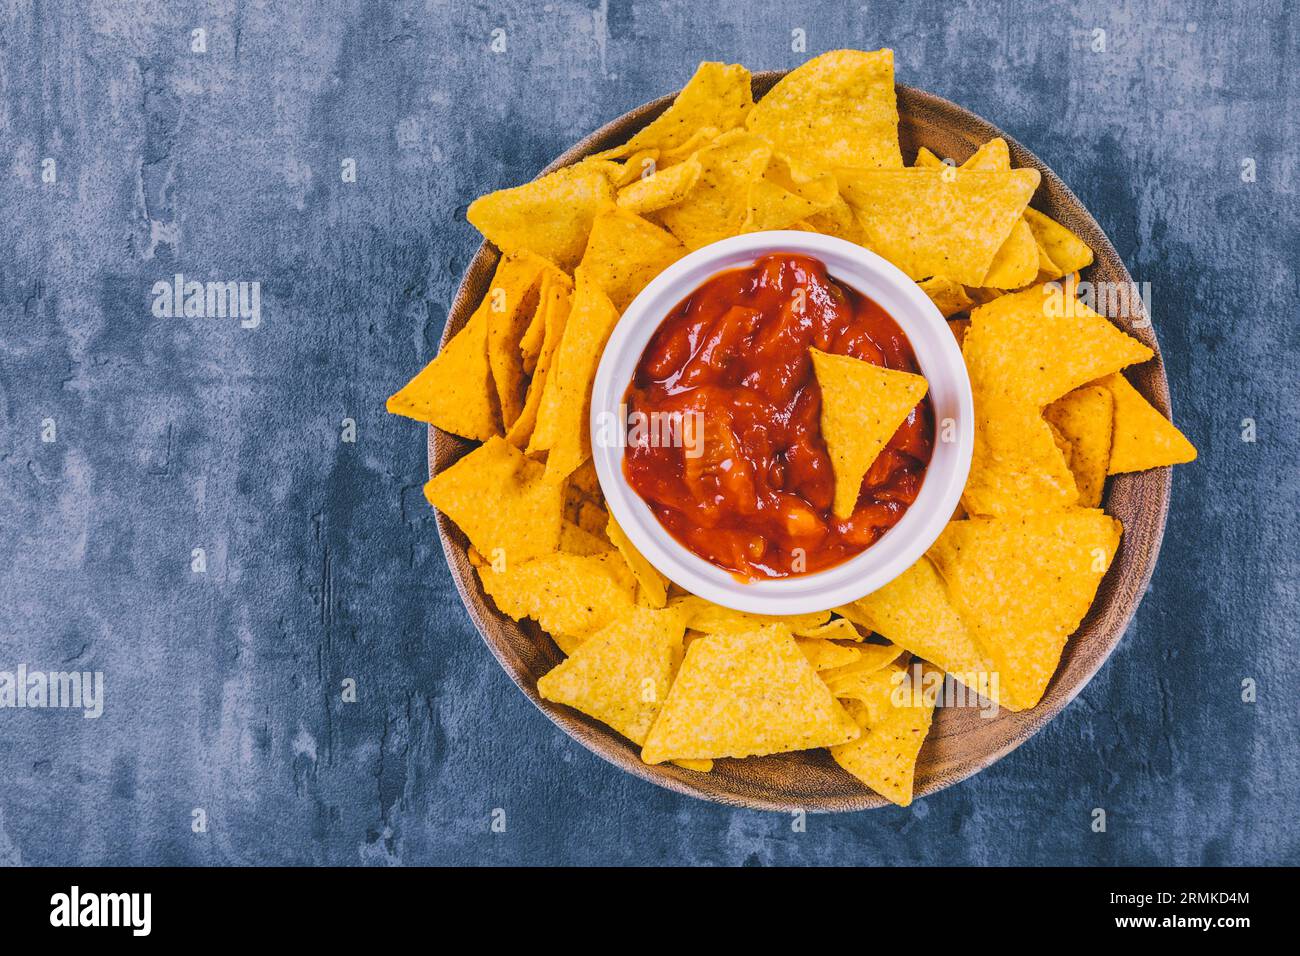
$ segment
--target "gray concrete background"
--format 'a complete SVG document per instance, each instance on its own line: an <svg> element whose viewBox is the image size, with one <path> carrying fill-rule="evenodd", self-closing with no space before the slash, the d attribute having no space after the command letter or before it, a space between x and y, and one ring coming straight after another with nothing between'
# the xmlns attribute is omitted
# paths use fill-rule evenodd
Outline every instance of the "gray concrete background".
<svg viewBox="0 0 1300 956"><path fill-rule="evenodd" d="M1035 863L1300 863L1297 484L1297 28L1294 7L1279 0L1244 3L689 3L636 0L474 3L18 2L0 13L0 668L103 670L108 702L98 721L64 711L0 710L0 862L37 864L504 863ZM784 815L731 810L671 794L613 770L559 732L517 692L474 632L453 589L420 486L425 474L424 429L383 413L383 398L433 354L453 288L478 241L462 214L477 194L524 180L588 130L682 83L702 58L784 69L824 49L894 47L900 80L937 92L1001 125L1050 164L1094 212L1138 280L1150 281L1178 422L1201 449L1200 462L1176 470L1169 526L1153 586L1118 652L1081 696L1038 737L978 777L908 808L810 819L803 834ZM248 331L231 319L153 318L150 287L178 271L198 280L259 280L263 325ZM792 29L806 29L808 54L791 52ZM1107 833L1091 832L1094 807L1108 810ZM357 421L356 444L339 441L344 417ZM358 703L341 702L343 679L356 679ZM341 182L341 161L356 159L357 183ZM506 832L489 832L494 807L506 810ZM1243 679L1257 681L1258 702L1241 702ZM488 49L493 29L506 29L506 52ZM191 572L191 549L202 547L208 571ZM208 832L191 832L194 808L207 812ZM1241 441L1244 418L1256 421L1257 442ZM206 29L206 53L190 49L196 28ZM55 420L57 441L40 440L44 420Z"/></svg>

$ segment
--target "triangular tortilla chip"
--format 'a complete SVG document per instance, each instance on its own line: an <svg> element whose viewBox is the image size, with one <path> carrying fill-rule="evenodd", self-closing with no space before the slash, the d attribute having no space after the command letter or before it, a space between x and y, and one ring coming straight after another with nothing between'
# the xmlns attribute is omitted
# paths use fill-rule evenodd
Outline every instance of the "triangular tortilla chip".
<svg viewBox="0 0 1300 956"><path fill-rule="evenodd" d="M553 635L560 634L576 641L587 638L634 607L635 580L618 554L611 551L596 555L576 555L557 551L519 564L507 564L505 570L495 570L490 563L477 567L483 587L501 612L517 620L527 617L535 619L543 629Z"/></svg>
<svg viewBox="0 0 1300 956"><path fill-rule="evenodd" d="M961 165L961 169L996 171L1006 171L1011 168L1010 163L1009 149L1005 140L1000 137L995 137L982 145Z"/></svg>
<svg viewBox="0 0 1300 956"><path fill-rule="evenodd" d="M928 558L923 557L887 585L850 605L855 620L920 658L938 667L987 700L1002 703L1010 709L1019 709L1001 690L996 667L975 641L950 600L944 582Z"/></svg>
<svg viewBox="0 0 1300 956"><path fill-rule="evenodd" d="M936 696L935 689L917 685L906 669L899 665L892 665L873 676L871 702L849 701L845 707L862 730L861 736L853 742L831 748L831 755L840 766L875 791L899 806L908 806L912 801L916 762L931 725Z"/></svg>
<svg viewBox="0 0 1300 956"><path fill-rule="evenodd" d="M485 300L470 318L465 326L450 339L436 357L416 376L387 400L386 407L388 412L431 424L445 431L476 440L485 440L502 432L495 390L487 354L488 304Z"/></svg>
<svg viewBox="0 0 1300 956"><path fill-rule="evenodd" d="M658 167L658 159L661 151L656 148L645 148L637 151L627 157L622 166L622 172L614 181L615 188L620 189L640 179L652 175Z"/></svg>
<svg viewBox="0 0 1300 956"><path fill-rule="evenodd" d="M905 662L907 653L902 647L889 643L884 644L871 643L859 645L860 657L855 661L819 672L820 676L837 699L868 700L871 681L876 673L897 661Z"/></svg>
<svg viewBox="0 0 1300 956"><path fill-rule="evenodd" d="M774 155L762 179L751 187L749 203L749 215L743 228L744 232L786 229L801 220L828 211L839 198L836 180L831 174L802 169L783 156Z"/></svg>
<svg viewBox="0 0 1300 956"><path fill-rule="evenodd" d="M813 666L816 671L821 672L853 664L862 658L862 650L856 647L834 643L827 639L795 637L796 643L801 651Z"/></svg>
<svg viewBox="0 0 1300 956"><path fill-rule="evenodd" d="M532 252L547 259L563 270L571 270L581 258L595 215L607 204L614 201L615 193L611 178L622 173L618 164L589 158L521 186L497 191L476 199L468 208L467 218L483 235L506 255Z"/></svg>
<svg viewBox="0 0 1300 956"><path fill-rule="evenodd" d="M1093 253L1090 247L1071 231L1039 211L1032 208L1025 210L1024 217L1036 240L1050 262L1051 270L1040 275L1040 279L1056 279L1081 270L1093 262ZM1040 267L1048 264L1040 259Z"/></svg>
<svg viewBox="0 0 1300 956"><path fill-rule="evenodd" d="M666 152L677 150L694 140L698 143L703 130L712 130L712 136L742 125L753 106L750 73L745 67L717 62L702 62L668 109L623 145L599 154L605 157L625 156L650 148Z"/></svg>
<svg viewBox="0 0 1300 956"><path fill-rule="evenodd" d="M559 550L568 553L583 555L593 555L605 553L611 550L610 542L585 530L581 526L565 518L562 523Z"/></svg>
<svg viewBox="0 0 1300 956"><path fill-rule="evenodd" d="M503 423L507 430L513 425L523 408L525 371L522 339L539 307L539 287L546 272L556 272L546 260L529 252L516 257L506 257L500 265L484 299L488 312L488 355Z"/></svg>
<svg viewBox="0 0 1300 956"><path fill-rule="evenodd" d="M1095 383L1109 390L1114 402L1114 434L1107 473L1116 474L1190 462L1197 458L1197 450L1175 426L1165 418L1121 375L1116 372Z"/></svg>
<svg viewBox="0 0 1300 956"><path fill-rule="evenodd" d="M971 466L962 497L962 505L971 515L1004 516L1055 510L1077 504L1079 492L1068 464L1056 442L1050 427L1043 419L1036 406L1023 401L1008 401L996 393L990 395L982 388L976 389L972 380L975 403L975 437Z"/></svg>
<svg viewBox="0 0 1300 956"><path fill-rule="evenodd" d="M770 161L772 148L765 140L741 130L733 130L720 136L695 155L702 170L693 188L677 203L659 210L657 215L667 229L692 251L720 239L740 234L749 220L751 187L760 181Z"/></svg>
<svg viewBox="0 0 1300 956"><path fill-rule="evenodd" d="M1039 173L1031 168L999 172L916 168L836 172L841 192L859 217L865 232L864 244L916 279L939 275L972 286L981 285L997 252L1018 222L1039 182Z"/></svg>
<svg viewBox="0 0 1300 956"><path fill-rule="evenodd" d="M590 455L590 437L588 427L591 389L601 354L618 318L618 312L593 278L580 268L575 275L575 290L571 309L542 394L537 425L528 447L529 452L548 448L547 476L559 482L580 466Z"/></svg>
<svg viewBox="0 0 1300 956"><path fill-rule="evenodd" d="M964 286L950 279L939 277L934 277L920 281L918 285L946 318L960 312L967 311L974 303L966 293Z"/></svg>
<svg viewBox="0 0 1300 956"><path fill-rule="evenodd" d="M611 514L608 520L606 531L608 538L622 555L639 584L638 601L649 608L664 608L667 602L667 579L654 568L635 547ZM685 613L678 611L685 620Z"/></svg>
<svg viewBox="0 0 1300 956"><path fill-rule="evenodd" d="M997 252L981 285L985 287L1001 289L1019 289L1035 281L1039 271L1039 255L1038 246L1029 227L1023 219L1016 222L1007 238Z"/></svg>
<svg viewBox="0 0 1300 956"><path fill-rule="evenodd" d="M605 292L620 314L653 278L686 253L686 248L670 234L637 215L611 206L597 216L580 266Z"/></svg>
<svg viewBox="0 0 1300 956"><path fill-rule="evenodd" d="M882 450L926 393L928 384L922 376L885 368L848 356L828 354L814 348L810 352L821 395L821 432L831 458L835 479L833 514L839 518L848 518L855 508L865 474Z"/></svg>
<svg viewBox="0 0 1300 956"><path fill-rule="evenodd" d="M928 553L945 580L949 597L982 650L995 664L1004 693L1027 709L1037 704L1055 672L1066 640L1079 626L1118 547L1122 527L1117 520L1096 509L1070 508L1059 511L1010 519L975 518L951 522Z"/></svg>
<svg viewBox="0 0 1300 956"><path fill-rule="evenodd" d="M525 458L519 451L500 437L493 437L427 482L423 490L430 503L459 526L476 550L489 562L517 564L552 551L558 546L562 519L562 486L546 479L541 465Z"/></svg>
<svg viewBox="0 0 1300 956"><path fill-rule="evenodd" d="M792 628L793 633L798 637L823 638L828 640L862 642L865 637L854 625L850 620L840 617L821 624L809 627L797 628Z"/></svg>
<svg viewBox="0 0 1300 956"><path fill-rule="evenodd" d="M1115 404L1108 390L1097 384L1075 389L1044 409L1044 417L1069 445L1070 451L1066 457L1079 492L1079 504L1084 507L1100 507L1111 454Z"/></svg>
<svg viewBox="0 0 1300 956"><path fill-rule="evenodd" d="M544 282L537 311L542 315L543 335L522 411L507 433L506 438L514 447L525 448L532 442L537 423L546 383L569 314L571 303L571 282L564 274L553 270L551 274L555 280Z"/></svg>
<svg viewBox="0 0 1300 956"><path fill-rule="evenodd" d="M558 301L563 301L566 306L571 297L573 286L571 277L564 273L549 267L543 275L538 294L538 305L519 343L519 348L525 372L530 375L534 374L544 345L547 328L548 310Z"/></svg>
<svg viewBox="0 0 1300 956"><path fill-rule="evenodd" d="M538 693L545 699L570 706L607 725L638 745L643 743L663 705L681 659L684 628L680 613L635 607L580 644L567 659L538 680Z"/></svg>
<svg viewBox="0 0 1300 956"><path fill-rule="evenodd" d="M652 175L641 177L618 192L617 207L632 214L644 214L656 211L680 202L691 192L699 181L703 168L699 159L693 155L685 161L668 168L657 168Z"/></svg>
<svg viewBox="0 0 1300 956"><path fill-rule="evenodd" d="M747 128L779 147L794 160L816 169L833 170L843 167L859 169L896 168L903 166L899 147L893 51L884 49L872 52L837 50L817 56L787 74L762 98L749 114Z"/></svg>
<svg viewBox="0 0 1300 956"><path fill-rule="evenodd" d="M861 731L831 694L793 640L788 626L776 625L745 633L708 635L692 642L666 702L643 747L642 758L649 765L672 759L704 759L760 755L836 745L855 739Z"/></svg>
<svg viewBox="0 0 1300 956"><path fill-rule="evenodd" d="M1000 297L971 311L971 326L962 346L978 404L980 392L1003 400L1026 401L1040 408L1075 388L1125 366L1150 359L1153 351L1067 292L1061 283L1048 283Z"/></svg>

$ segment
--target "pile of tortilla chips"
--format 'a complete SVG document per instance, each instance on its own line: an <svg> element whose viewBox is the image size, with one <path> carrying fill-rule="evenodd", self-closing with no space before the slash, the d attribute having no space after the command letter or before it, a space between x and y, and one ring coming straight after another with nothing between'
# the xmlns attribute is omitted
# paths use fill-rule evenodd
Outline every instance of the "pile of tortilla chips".
<svg viewBox="0 0 1300 956"><path fill-rule="evenodd" d="M389 400L387 409L482 443L426 484L427 499L465 532L483 589L506 616L537 621L566 657L539 681L539 694L602 722L641 748L642 760L709 772L715 760L820 748L867 786L900 806L911 802L915 766L937 703L923 675L946 674L979 696L1014 711L1039 702L1120 544L1121 524L1102 510L1106 476L1193 460L1196 450L1124 377L1122 369L1151 360L1153 351L1076 298L1077 273L1092 262L1092 250L1068 229L1029 206L1040 174L1012 167L1006 142L995 138L957 166L923 149L909 168L900 151L891 50L823 54L790 73L755 105L747 69L704 62L670 107L625 144L524 185L483 196L469 207L468 218L503 254L487 296L435 359ZM587 425L592 382L607 339L622 311L655 275L689 251L741 232L772 229L814 230L862 244L898 265L932 298L960 340L974 391L976 448L962 509L925 557L889 585L847 606L791 617L763 617L722 608L676 588L641 556L608 513L592 466ZM889 388L837 356L815 356L836 447L837 513L848 507L873 452L853 447L851 437L874 422L889 432L925 387L904 381L903 412L887 408Z"/></svg>

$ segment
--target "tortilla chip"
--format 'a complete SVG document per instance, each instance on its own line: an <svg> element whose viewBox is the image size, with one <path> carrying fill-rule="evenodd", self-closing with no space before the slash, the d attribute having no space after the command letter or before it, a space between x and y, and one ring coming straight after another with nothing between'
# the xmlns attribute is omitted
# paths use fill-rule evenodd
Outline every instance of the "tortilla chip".
<svg viewBox="0 0 1300 956"><path fill-rule="evenodd" d="M614 201L615 193L611 178L621 173L617 164L590 158L521 186L490 193L474 201L468 208L467 218L483 235L507 256L531 252L543 257L565 271L571 270L581 258L595 216L606 204Z"/></svg>
<svg viewBox="0 0 1300 956"><path fill-rule="evenodd" d="M597 473L593 461L589 458L584 464L574 471L569 477L569 485L587 498L598 499L602 497L602 492Z"/></svg>
<svg viewBox="0 0 1300 956"><path fill-rule="evenodd" d="M885 446L926 393L928 384L922 376L885 368L848 356L826 354L814 348L810 352L821 395L821 432L831 458L835 476L834 515L839 518L848 518L855 509L865 474Z"/></svg>
<svg viewBox="0 0 1300 956"><path fill-rule="evenodd" d="M488 304L485 300L470 318L465 326L450 339L435 358L418 374L387 400L386 407L388 412L431 424L445 431L476 440L486 440L502 432L495 390L487 353L488 321Z"/></svg>
<svg viewBox="0 0 1300 956"><path fill-rule="evenodd" d="M946 164L938 156L926 147L922 146L918 150L913 166L921 168L938 168Z"/></svg>
<svg viewBox="0 0 1300 956"><path fill-rule="evenodd" d="M582 500L576 504L574 519L577 524L589 533L601 537L605 537L609 518L608 512L602 505L590 500Z"/></svg>
<svg viewBox="0 0 1300 956"><path fill-rule="evenodd" d="M1008 144L1000 136L983 143L961 166L962 169L994 171L1006 171L1011 169Z"/></svg>
<svg viewBox="0 0 1300 956"><path fill-rule="evenodd" d="M858 696L852 689L860 687L862 679L877 672L904 657L907 652L902 647L889 643L866 643L858 647L860 655L858 659L825 671L818 674L828 685L837 698L852 698Z"/></svg>
<svg viewBox="0 0 1300 956"><path fill-rule="evenodd" d="M1070 506L1078 502L1078 490L1068 464L1055 440L1050 427L1035 406L1024 402L1004 402L981 391L975 391L975 439L970 470L961 500L963 507L972 515L1003 516L1049 511Z"/></svg>
<svg viewBox="0 0 1300 956"><path fill-rule="evenodd" d="M617 207L632 214L643 214L657 211L680 202L693 190L699 181L703 170L700 160L694 156L667 169L658 169L653 175L639 179L620 190L617 199Z"/></svg>
<svg viewBox="0 0 1300 956"><path fill-rule="evenodd" d="M939 277L932 277L917 283L946 318L960 312L966 311L974 304L967 294L963 285L950 279Z"/></svg>
<svg viewBox="0 0 1300 956"><path fill-rule="evenodd" d="M611 545L609 541L599 536L590 533L574 522L566 518L562 521L559 550L564 552L582 555L592 555L604 553L611 550Z"/></svg>
<svg viewBox="0 0 1300 956"><path fill-rule="evenodd" d="M970 325L970 319L953 319L948 321L948 325L956 340L959 347L960 348L964 342L965 337Z"/></svg>
<svg viewBox="0 0 1300 956"><path fill-rule="evenodd" d="M423 490L430 503L454 522L466 534L474 548L490 562L517 564L554 550L558 546L562 513L562 488L557 484L546 480L542 466L525 458L518 450L499 437L494 437L428 481Z"/></svg>
<svg viewBox="0 0 1300 956"><path fill-rule="evenodd" d="M1028 402L1040 408L1087 382L1134 363L1146 361L1154 354L1149 348L1076 299L1059 283L1047 283L999 298L973 310L963 350L978 404L981 396L1000 402Z"/></svg>
<svg viewBox="0 0 1300 956"><path fill-rule="evenodd" d="M862 642L864 638L851 621L841 617L812 627L792 628L793 633L798 637L817 638L822 638L830 640Z"/></svg>
<svg viewBox="0 0 1300 956"><path fill-rule="evenodd" d="M686 253L686 249L672 235L637 215L611 206L597 215L580 268L603 289L620 314L653 278Z"/></svg>
<svg viewBox="0 0 1300 956"><path fill-rule="evenodd" d="M632 610L636 583L621 556L612 551L597 555L576 555L557 551L525 562L508 565L505 571L496 571L489 563L477 568L483 587L501 612L517 620L527 617L535 619L545 631L581 640L591 636L606 625Z"/></svg>
<svg viewBox="0 0 1300 956"><path fill-rule="evenodd" d="M721 606L694 595L673 600L672 605L681 607L686 615L687 628L704 633L744 633L775 625L781 625L800 632L826 624L830 618L830 611L811 612L803 614L784 616L765 615L739 611Z"/></svg>
<svg viewBox="0 0 1300 956"><path fill-rule="evenodd" d="M590 437L588 429L591 389L598 363L606 341L618 319L618 313L596 281L585 269L579 268L576 273L573 303L542 394L537 423L528 451L549 450L546 467L548 477L557 482L567 477L590 456Z"/></svg>
<svg viewBox="0 0 1300 956"><path fill-rule="evenodd" d="M1019 709L1005 693L991 658L982 651L950 600L943 580L929 559L923 557L887 585L851 605L856 620L898 646L938 667L984 698L1014 710Z"/></svg>
<svg viewBox="0 0 1300 956"><path fill-rule="evenodd" d="M928 553L946 582L949 597L980 648L995 664L1003 693L1027 709L1037 704L1055 672L1066 640L1079 626L1118 547L1122 528L1117 520L1096 509L1070 508L1059 511L1010 519L973 518L950 523Z"/></svg>
<svg viewBox="0 0 1300 956"><path fill-rule="evenodd" d="M845 706L862 731L861 736L853 742L831 748L831 756L844 769L873 790L899 806L908 806L912 801L916 761L931 725L936 696L933 688L913 687L912 677L903 667L892 665L875 675L871 705L852 700Z"/></svg>
<svg viewBox="0 0 1300 956"><path fill-rule="evenodd" d="M572 282L562 273L552 270L548 279L544 279L537 311L542 314L543 336L522 410L505 437L515 447L524 448L532 443L547 379L570 312Z"/></svg>
<svg viewBox="0 0 1300 956"><path fill-rule="evenodd" d="M636 744L643 743L663 705L681 659L684 629L680 613L634 608L586 640L564 661L538 680L538 694L545 699L570 706L607 725Z"/></svg>
<svg viewBox="0 0 1300 956"><path fill-rule="evenodd" d="M841 50L819 55L787 74L765 95L750 113L746 124L751 131L779 147L794 160L811 167L832 171L842 167L860 169L899 168L903 165L898 140L898 115L896 106L893 51L886 48L875 52Z"/></svg>
<svg viewBox="0 0 1300 956"><path fill-rule="evenodd" d="M996 253L981 286L1001 289L1020 289L1035 281L1039 271L1039 257L1038 246L1029 227L1023 218L1014 224L1010 233Z"/></svg>
<svg viewBox="0 0 1300 956"><path fill-rule="evenodd" d="M606 531L608 538L622 555L639 584L638 601L646 606L653 608L663 608L667 603L667 580L638 552L611 514L608 520Z"/></svg>
<svg viewBox="0 0 1300 956"><path fill-rule="evenodd" d="M1050 262L1051 270L1040 275L1040 279L1056 279L1081 270L1093 262L1093 252L1082 240L1068 229L1037 210L1030 208L1025 210L1024 217L1037 242ZM1046 264L1040 259L1040 268Z"/></svg>
<svg viewBox="0 0 1300 956"><path fill-rule="evenodd" d="M829 640L817 638L803 638L795 637L796 643L801 651L818 672L826 671L852 664L862 658L862 652L859 648L835 643Z"/></svg>
<svg viewBox="0 0 1300 956"><path fill-rule="evenodd" d="M573 288L572 279L568 275L549 267L543 274L538 294L538 305L518 344L525 372L530 375L534 375L545 341L548 312L558 302L563 301L566 315Z"/></svg>
<svg viewBox="0 0 1300 956"><path fill-rule="evenodd" d="M763 140L739 129L720 136L696 154L701 170L698 180L690 191L677 203L659 210L658 218L687 248L694 250L719 239L741 234L749 220L751 188L761 180L771 158L772 147Z"/></svg>
<svg viewBox="0 0 1300 956"><path fill-rule="evenodd" d="M856 215L840 193L837 186L836 194L826 208L808 217L803 224L810 230L861 244L864 234L862 226Z"/></svg>
<svg viewBox="0 0 1300 956"><path fill-rule="evenodd" d="M802 169L782 156L774 155L763 177L750 188L749 214L742 231L780 230L790 227L799 221L829 210L840 197L835 178L828 173L818 173Z"/></svg>
<svg viewBox="0 0 1300 956"><path fill-rule="evenodd" d="M1198 451L1177 428L1157 411L1122 375L1115 373L1095 383L1109 391L1114 400L1114 436L1109 459L1108 474L1131 472L1194 461Z"/></svg>
<svg viewBox="0 0 1300 956"><path fill-rule="evenodd" d="M540 287L544 273L556 271L542 258L531 253L524 253L519 256L503 258L484 300L488 310L488 357L503 423L508 431L523 410L525 369L522 348L524 334L538 310Z"/></svg>
<svg viewBox="0 0 1300 956"><path fill-rule="evenodd" d="M713 771L714 763L712 760L693 760L682 759L670 761L675 765L693 771L707 773Z"/></svg>
<svg viewBox="0 0 1300 956"><path fill-rule="evenodd" d="M841 192L862 221L866 237L864 244L917 280L938 275L972 286L981 285L996 255L1018 221L1039 182L1039 173L1031 168L1000 172L914 168L837 173Z"/></svg>
<svg viewBox="0 0 1300 956"><path fill-rule="evenodd" d="M703 130L712 130L714 135L742 125L753 106L750 73L744 66L702 61L694 74L666 111L635 135L625 145L605 152L602 156L624 156L648 149L657 149L662 153L677 150L700 137Z"/></svg>
<svg viewBox="0 0 1300 956"><path fill-rule="evenodd" d="M708 635L692 642L665 704L645 742L641 758L650 765L672 759L700 759L753 756L836 745L855 739L861 731L830 693L795 642L788 627L775 625L746 633Z"/></svg>
<svg viewBox="0 0 1300 956"><path fill-rule="evenodd" d="M550 633L551 638L566 656L573 654L589 637L578 637L556 633Z"/></svg>
<svg viewBox="0 0 1300 956"><path fill-rule="evenodd" d="M1044 417L1069 445L1070 451L1066 457L1079 492L1079 504L1084 507L1100 507L1111 454L1115 404L1106 388L1094 385L1074 390L1044 409Z"/></svg>
<svg viewBox="0 0 1300 956"><path fill-rule="evenodd" d="M624 187L641 179L654 175L657 170L660 151L656 148L647 148L635 152L627 157L622 166L622 171L613 181L616 188L620 190Z"/></svg>

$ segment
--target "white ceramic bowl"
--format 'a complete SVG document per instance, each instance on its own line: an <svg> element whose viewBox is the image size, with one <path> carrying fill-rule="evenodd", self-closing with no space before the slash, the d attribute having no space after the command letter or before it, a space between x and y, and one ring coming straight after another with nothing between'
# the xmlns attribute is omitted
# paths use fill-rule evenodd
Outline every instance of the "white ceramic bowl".
<svg viewBox="0 0 1300 956"><path fill-rule="evenodd" d="M929 548L951 517L957 505L969 471L973 445L973 404L968 376L959 349L944 317L919 287L894 265L858 245L833 237L801 231L767 231L725 239L688 254L659 275L630 303L611 335L600 362L593 388L590 423L595 467L609 509L636 548L665 576L690 592L732 609L765 614L795 614L832 608L863 597L897 577ZM805 254L822 260L831 276L862 293L883 307L907 335L928 385L938 433L918 497L895 526L865 551L838 565L818 572L785 578L744 582L688 550L669 534L643 499L630 487L623 470L624 446L599 441L602 423L621 419L620 408L640 356L663 319L688 295L717 273L744 267L771 253Z"/></svg>

